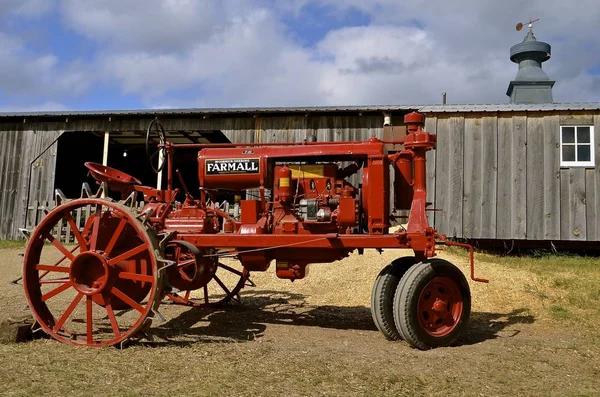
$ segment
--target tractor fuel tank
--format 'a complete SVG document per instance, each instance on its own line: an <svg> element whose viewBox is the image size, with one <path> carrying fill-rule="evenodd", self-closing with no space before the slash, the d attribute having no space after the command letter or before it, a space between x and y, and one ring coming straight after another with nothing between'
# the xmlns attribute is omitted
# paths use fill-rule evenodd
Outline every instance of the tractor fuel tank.
<svg viewBox="0 0 600 397"><path fill-rule="evenodd" d="M207 189L218 189L241 190L257 188L261 186L271 185L273 178L273 174L272 167L265 152L265 148L242 148L229 147L225 148L206 148L199 151L198 156L198 171L200 186Z"/></svg>

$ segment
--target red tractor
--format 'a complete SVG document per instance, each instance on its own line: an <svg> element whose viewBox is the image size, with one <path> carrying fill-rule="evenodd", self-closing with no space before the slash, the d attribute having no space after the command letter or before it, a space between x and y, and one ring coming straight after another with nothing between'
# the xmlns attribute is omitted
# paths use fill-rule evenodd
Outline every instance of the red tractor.
<svg viewBox="0 0 600 397"><path fill-rule="evenodd" d="M239 299L240 290L250 283L250 272L266 271L274 260L277 277L290 280L305 278L308 264L336 262L356 250L361 255L365 249L412 249L415 255L398 258L382 269L372 289L371 312L377 328L390 340L403 339L416 348L425 349L453 344L469 320L471 301L469 286L463 273L450 262L435 258L437 244L453 244L428 224L426 213L426 152L434 148L437 136L423 131L424 116L415 112L404 116L408 134L399 141L385 142L374 137L363 142L313 142L262 144L173 144L167 141L159 120L152 121L146 136L146 146L152 168L158 173L167 165L167 189L144 186L134 177L101 164L85 163L101 188L93 196L85 183L80 198L69 201L57 191L57 205L30 234L24 261L24 284L27 301L41 329L57 340L75 345L98 346L122 344L162 315L156 309L164 299L193 306L215 306ZM180 149L196 149L199 186L197 198L188 191L180 172L173 169L174 154ZM75 247L64 246L53 234L59 221L68 224L76 240ZM390 232L393 210L410 210L406 227ZM225 193L232 194L235 202L217 206L214 198ZM403 144L403 150L388 155L386 143ZM109 191L121 192L120 202L107 197ZM182 191L173 188L173 175L177 173ZM234 257L237 265L221 262L222 257ZM353 175L362 182L357 187L347 181ZM60 255L44 255L51 244ZM91 214L84 222L79 218L83 208ZM142 194L145 205L137 211L135 205ZM394 172L394 184L390 186L390 172ZM155 167L157 154L164 160ZM392 189L394 193L394 206L389 202ZM471 277L475 280L471 256Z"/></svg>

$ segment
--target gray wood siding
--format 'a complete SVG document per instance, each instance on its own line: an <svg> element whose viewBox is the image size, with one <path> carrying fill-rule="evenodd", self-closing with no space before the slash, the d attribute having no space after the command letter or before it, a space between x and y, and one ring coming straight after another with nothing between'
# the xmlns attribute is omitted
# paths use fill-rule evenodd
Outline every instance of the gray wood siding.
<svg viewBox="0 0 600 397"><path fill-rule="evenodd" d="M473 117L465 118L464 137L464 176L463 209L463 236L468 236L472 238L496 238L497 158L497 117L485 117Z"/></svg>
<svg viewBox="0 0 600 397"><path fill-rule="evenodd" d="M586 183L586 225L587 241L600 241L600 220L599 216L600 202L600 115L594 115L592 120L594 127L595 157L595 169L586 169L585 173Z"/></svg>
<svg viewBox="0 0 600 397"><path fill-rule="evenodd" d="M0 239L12 239L20 237L18 229L24 226L28 185L29 181L29 166L32 160L40 154L56 137L60 135L61 131L33 131L29 130L21 131L0 131L0 176L0 220ZM56 148L52 147L32 165L30 203L37 201L51 201L53 192L55 163L56 159Z"/></svg>
<svg viewBox="0 0 600 397"><path fill-rule="evenodd" d="M435 192L436 208L443 209L434 217L437 230L450 236L478 239L581 240L600 241L600 227L597 213L600 203L600 115L578 114L574 115L545 113L531 114L505 113L494 116L486 114L452 117L437 115L438 151L436 155ZM596 168L590 169L575 167L560 169L560 125L590 125L595 124L595 140ZM462 166L452 159L452 155L464 153ZM462 187L462 203L458 199L458 192ZM455 219L458 212L462 214L462 219ZM463 148L456 148L456 144L462 144Z"/></svg>
<svg viewBox="0 0 600 397"><path fill-rule="evenodd" d="M464 117L437 117L437 148L435 169L436 173L435 184L435 208L439 210L435 215L435 224L439 232L446 234L450 237L463 237L463 186L464 178L463 165L464 157L463 153L464 149L464 128L465 124Z"/></svg>
<svg viewBox="0 0 600 397"><path fill-rule="evenodd" d="M426 130L437 134L437 150L428 154L427 199L437 211L428 213L429 220L442 233L459 238L600 241L600 111L563 112L439 113L426 115ZM24 123L0 124L0 239L18 237L18 228L23 226L28 182L32 184L30 202L51 200L53 190L56 149L52 148L33 165L32 180L28 181L29 163L63 131L144 131L151 119L85 120L37 123L28 121ZM221 130L232 142L300 142L310 134L315 134L319 141L359 141L374 136L382 137L383 115L332 114L316 115L311 114L264 117L166 118L162 121L167 130ZM559 168L559 141L560 125L595 125L595 168ZM360 178L354 177L351 182L358 185Z"/></svg>
<svg viewBox="0 0 600 397"><path fill-rule="evenodd" d="M518 115L512 116L504 115L498 117L498 166L496 219L497 230L496 237L500 239L526 239L526 206L522 204L526 202L526 137L527 120L525 116Z"/></svg>
<svg viewBox="0 0 600 397"><path fill-rule="evenodd" d="M427 192L427 202L432 204L427 208L433 210L427 212L428 222L430 225L434 225L435 221L435 211L432 211L437 208L435 204L436 190L436 162L437 150L431 150L426 153L427 178L426 182ZM424 127L426 131L437 135L437 117L431 116L426 118Z"/></svg>

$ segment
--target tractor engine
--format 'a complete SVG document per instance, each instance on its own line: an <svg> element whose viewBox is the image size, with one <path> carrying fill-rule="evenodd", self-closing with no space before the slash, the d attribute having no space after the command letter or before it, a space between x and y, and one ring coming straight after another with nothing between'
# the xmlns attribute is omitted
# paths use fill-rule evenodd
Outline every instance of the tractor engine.
<svg viewBox="0 0 600 397"><path fill-rule="evenodd" d="M272 147L252 149L224 148L201 149L198 156L200 185L206 190L259 190L257 199L240 200L240 219L224 219L223 231L245 235L275 234L280 235L340 233L351 234L359 232L361 222L360 191L345 179L361 171L362 161L350 161L348 166L341 167L335 162L316 163L316 157L289 160L271 155ZM271 250L240 254L241 261L248 270L265 271L274 258L277 263L276 273L278 277L292 280L302 278L306 275L306 266L312 262L331 262L345 257L349 251L316 250L311 252L289 248L285 250ZM262 199L266 194L265 190L270 191L270 199L263 208Z"/></svg>

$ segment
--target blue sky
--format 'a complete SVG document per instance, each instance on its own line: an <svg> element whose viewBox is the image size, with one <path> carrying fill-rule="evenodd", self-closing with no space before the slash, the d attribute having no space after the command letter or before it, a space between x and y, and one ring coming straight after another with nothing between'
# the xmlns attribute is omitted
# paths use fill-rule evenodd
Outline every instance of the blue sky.
<svg viewBox="0 0 600 397"><path fill-rule="evenodd" d="M589 0L580 0L577 7L555 0L531 0L525 5L515 0L501 2L421 0L406 1L392 0L291 0L287 1L245 0L203 1L178 0L0 0L0 110L127 109L135 108L392 104L420 104L439 103L442 92L447 92L450 103L507 103L506 88L518 69L508 59L509 47L523 40L524 32L516 32L513 26L531 16L540 18L534 29L537 38L553 45L552 59L543 65L547 74L557 82L554 89L555 101L600 101L600 40L594 32L600 25L600 2Z"/></svg>

